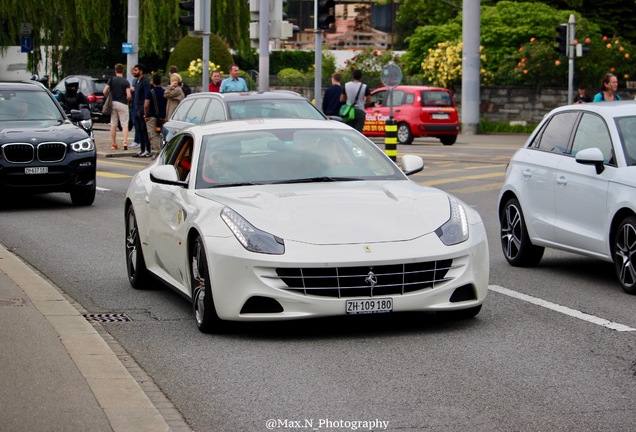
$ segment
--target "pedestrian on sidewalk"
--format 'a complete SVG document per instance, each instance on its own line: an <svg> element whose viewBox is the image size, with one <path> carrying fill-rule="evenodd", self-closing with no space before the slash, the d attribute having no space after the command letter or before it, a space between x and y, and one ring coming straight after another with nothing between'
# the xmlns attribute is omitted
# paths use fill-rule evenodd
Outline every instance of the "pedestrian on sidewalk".
<svg viewBox="0 0 636 432"><path fill-rule="evenodd" d="M339 116L340 107L342 106L341 97L343 90L341 83L341 73L334 73L331 78L332 86L328 88L325 92L323 99L322 106L323 113L328 116Z"/></svg>
<svg viewBox="0 0 636 432"><path fill-rule="evenodd" d="M110 122L110 127L111 149L119 149L116 139L117 126L121 123L123 135L123 149L128 151L128 139L129 109L129 105L131 101L130 83L123 75L125 69L123 65L119 63L115 65L115 76L109 80L103 91L105 96L111 93L112 103Z"/></svg>
<svg viewBox="0 0 636 432"><path fill-rule="evenodd" d="M139 132L140 153L133 155L133 157L145 157L149 156L151 151L144 113L145 98L150 89L150 81L145 76L146 66L142 64L137 64L135 67L137 82L135 86L134 97L135 127Z"/></svg>
<svg viewBox="0 0 636 432"><path fill-rule="evenodd" d="M176 108L179 104L185 97L184 93L182 89L182 80L181 76L177 73L172 73L170 76L170 81L169 86L165 89L164 96L166 100L166 121L168 121Z"/></svg>
<svg viewBox="0 0 636 432"><path fill-rule="evenodd" d="M341 102L353 105L355 109L355 119L349 124L355 129L360 132L363 130L366 116L365 106L371 103L369 86L363 83L362 82L362 70L356 69L353 73L353 81L347 82L345 85L344 90L341 96Z"/></svg>
<svg viewBox="0 0 636 432"><path fill-rule="evenodd" d="M146 127L150 143L150 147L147 153L141 156L149 157L152 156L153 151L158 152L161 148L160 132L166 117L166 100L164 96L164 90L162 86L162 78L158 73L152 76L152 86L146 95L144 103L144 118L146 122Z"/></svg>

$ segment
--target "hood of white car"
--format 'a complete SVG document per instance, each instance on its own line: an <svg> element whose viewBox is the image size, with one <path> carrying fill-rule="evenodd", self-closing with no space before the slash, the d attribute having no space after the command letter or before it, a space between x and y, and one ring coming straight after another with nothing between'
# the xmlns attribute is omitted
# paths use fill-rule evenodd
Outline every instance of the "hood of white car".
<svg viewBox="0 0 636 432"><path fill-rule="evenodd" d="M445 223L450 217L449 199L444 192L431 188L426 188L409 181L369 182L352 181L335 183L270 185L253 187L219 188L196 191L198 195L229 207L241 215L256 227L284 239L315 244L344 244L410 240L432 232Z"/></svg>

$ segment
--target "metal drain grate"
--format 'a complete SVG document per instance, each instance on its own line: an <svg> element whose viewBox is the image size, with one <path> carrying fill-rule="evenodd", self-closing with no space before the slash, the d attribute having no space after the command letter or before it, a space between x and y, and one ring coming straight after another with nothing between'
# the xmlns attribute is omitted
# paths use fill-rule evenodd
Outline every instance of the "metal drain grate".
<svg viewBox="0 0 636 432"><path fill-rule="evenodd" d="M130 322L133 320L124 313L95 313L93 314L83 314L86 320L90 322Z"/></svg>

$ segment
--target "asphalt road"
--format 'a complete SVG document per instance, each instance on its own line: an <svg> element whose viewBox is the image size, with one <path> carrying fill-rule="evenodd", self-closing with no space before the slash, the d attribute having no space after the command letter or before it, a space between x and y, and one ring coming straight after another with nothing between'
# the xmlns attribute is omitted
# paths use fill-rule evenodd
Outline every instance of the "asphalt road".
<svg viewBox="0 0 636 432"><path fill-rule="evenodd" d="M442 146L435 140L417 140L413 146L400 146L398 151L424 155L426 170L413 179L452 192L479 211L487 226L491 251L491 290L481 313L473 320L457 322L426 314L361 317L236 326L227 335L203 335L196 330L189 303L178 295L159 286L149 291L134 291L127 283L124 258L123 198L132 173L146 165L129 158L99 161L98 197L90 208L74 208L65 194L37 196L0 204L0 242L12 249L92 313L125 313L132 321L102 324L163 390L196 431L335 430L369 430L370 423L352 423L356 421L376 421L374 430L385 430L482 431L594 430L633 431L636 414L636 297L626 295L614 281L611 264L549 250L538 268L517 270L506 263L500 252L495 204L507 161L522 140L517 137L477 137L461 139L455 146Z"/></svg>

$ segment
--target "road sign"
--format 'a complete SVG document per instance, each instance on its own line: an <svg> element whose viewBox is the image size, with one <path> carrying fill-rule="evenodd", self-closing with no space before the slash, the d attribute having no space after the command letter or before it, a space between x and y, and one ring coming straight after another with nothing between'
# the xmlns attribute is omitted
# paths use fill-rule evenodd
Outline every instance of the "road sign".
<svg viewBox="0 0 636 432"><path fill-rule="evenodd" d="M25 23L20 23L20 34L23 35L30 35L32 31L32 28L31 23L29 23L23 22Z"/></svg>
<svg viewBox="0 0 636 432"><path fill-rule="evenodd" d="M32 49L32 43L31 36L29 35L22 35L21 38L21 52L24 53L30 53Z"/></svg>
<svg viewBox="0 0 636 432"><path fill-rule="evenodd" d="M383 84L388 87L391 88L398 86L401 83L403 75L402 74L402 70L398 66L393 63L389 63L383 68L381 78Z"/></svg>
<svg viewBox="0 0 636 432"><path fill-rule="evenodd" d="M128 42L123 42L122 45L122 54L132 54L133 52L133 44Z"/></svg>

